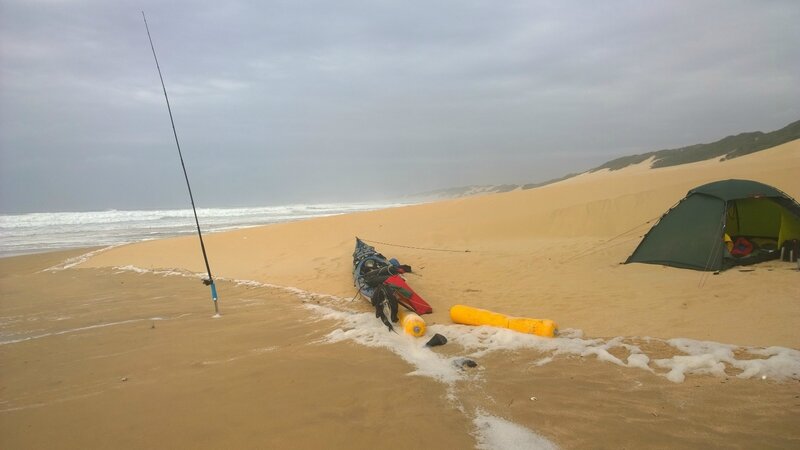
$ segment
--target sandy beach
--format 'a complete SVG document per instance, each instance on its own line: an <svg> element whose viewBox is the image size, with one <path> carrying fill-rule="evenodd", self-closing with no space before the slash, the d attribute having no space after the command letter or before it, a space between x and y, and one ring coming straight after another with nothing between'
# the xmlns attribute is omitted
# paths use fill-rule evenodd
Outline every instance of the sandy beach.
<svg viewBox="0 0 800 450"><path fill-rule="evenodd" d="M566 181L536 189L262 227L210 235L206 242L215 275L229 279L251 280L351 298L355 293L351 274L354 237L369 240L380 251L412 266L420 276L410 276L411 283L435 308L431 321L449 323L448 308L459 303L498 310L509 314L555 319L562 328L577 328L592 336L619 336L686 337L742 345L777 345L800 348L800 333L785 324L800 320L800 284L795 283L796 265L767 262L752 272L727 271L719 275L640 264L621 265L656 220L692 188L718 179L743 178L772 184L796 199L800 197L800 140L770 150L723 162L714 160L654 170L643 164L620 171L585 174ZM196 236L114 248L93 257L81 267L117 267L129 265L144 269L183 269L198 273L205 271ZM742 332L742 326L758 332Z"/></svg>
<svg viewBox="0 0 800 450"><path fill-rule="evenodd" d="M207 289L198 281L204 267L196 237L143 242L124 246L0 259L1 320L0 448L543 448L796 448L800 443L800 275L796 264L774 261L718 274L623 262L659 216L695 186L720 179L745 178L770 184L800 199L800 140L771 149L728 161L710 161L654 170L645 163L618 171L586 174L541 188L210 234L206 243L212 268L219 281L221 318L215 320ZM356 235L415 269L407 281L433 306L427 338L438 331L451 342L429 350L421 339L386 332L364 301L353 300L352 253ZM553 319L561 326L562 337L551 339L452 325L447 310L454 304L467 304L515 315ZM464 358L476 361L476 368L464 368Z"/></svg>

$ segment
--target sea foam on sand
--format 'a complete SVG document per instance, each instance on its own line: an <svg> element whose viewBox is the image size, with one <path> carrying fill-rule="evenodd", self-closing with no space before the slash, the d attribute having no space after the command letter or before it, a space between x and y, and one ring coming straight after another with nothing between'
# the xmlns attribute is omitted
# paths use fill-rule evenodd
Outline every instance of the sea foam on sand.
<svg viewBox="0 0 800 450"><path fill-rule="evenodd" d="M391 351L416 368L410 374L430 377L447 384L463 379L463 373L457 366L458 357L444 357L434 352L429 348L424 346L426 340L415 338L405 334L389 332L387 328L375 317L374 313L356 313L341 311L328 307L307 303L306 307L317 314L322 318L334 320L345 323L345 327L334 330L325 337L324 342L332 343L348 340L370 347L382 347Z"/></svg>
<svg viewBox="0 0 800 450"><path fill-rule="evenodd" d="M548 363L557 355L595 356L597 359L625 367L642 369L665 377L669 380L678 383L683 382L688 374L708 374L718 376L734 376L745 379L756 377L778 379L800 379L800 351L782 347L754 348L681 338L665 340L653 338L641 338L583 339L579 330L565 330L561 337L546 338L514 332L510 330L487 327L468 327L457 325L435 325L429 328L434 332L443 332L451 340L472 351L471 356L478 357L493 351L516 349L533 349L549 354L535 363L540 365ZM684 353L651 361L642 346L633 341L640 341L644 344L667 344L672 350ZM616 357L610 350L618 354L627 353L627 357ZM655 368L668 369L668 373L661 373Z"/></svg>
<svg viewBox="0 0 800 450"><path fill-rule="evenodd" d="M579 330L565 330L560 338L545 338L487 326L474 327L435 324L428 327L428 336L439 333L466 349L469 357L478 358L494 351L530 349L546 353L543 357L530 363L534 365L548 364L560 355L591 357L620 366L645 370L677 383L683 382L688 375L734 376L745 379L757 377L781 380L789 379L800 380L800 351L782 347L754 348L681 338L665 340L653 338L640 338L645 343L659 343L668 345L672 350L682 352L669 358L651 359L640 345L632 343L635 338L585 339ZM448 384L463 378L463 373L458 367L459 357L442 357L424 345L426 340L389 332L371 313L357 313L340 311L327 307L309 304L308 308L325 318L344 322L344 327L328 334L327 341L336 342L348 339L366 346L386 348L416 368L409 374L428 376ZM611 350L618 354L627 353L626 357L615 357Z"/></svg>
<svg viewBox="0 0 800 450"><path fill-rule="evenodd" d="M557 446L545 438L519 425L501 418L490 415L479 409L473 421L475 428L475 436L477 440L477 448L483 450L512 450L519 449L542 450L556 450Z"/></svg>
<svg viewBox="0 0 800 450"><path fill-rule="evenodd" d="M689 339L670 339L665 342L688 355L678 355L668 359L659 359L654 361L656 366L671 370L665 375L668 380L675 382L684 382L686 373L701 374L710 374L718 376L726 376L726 366L731 367L742 371L737 376L741 378L750 378L755 377L781 379L800 379L800 351L782 347L754 348L746 348L706 341L697 341ZM745 353L752 358L737 359L735 355L737 350Z"/></svg>
<svg viewBox="0 0 800 450"><path fill-rule="evenodd" d="M748 347L682 338L664 340L652 337L584 338L581 330L564 329L557 338L546 338L488 326L471 327L462 325L433 324L428 327L427 337L439 332L452 343L457 343L469 352L468 357L478 358L494 351L529 349L540 351L544 355L530 364L537 365L548 364L561 355L591 357L623 367L642 369L663 377L680 384L689 375L735 376L743 379L756 378L782 380L800 380L800 351L788 348L773 346L765 348ZM371 313L352 312L306 302L305 306L322 318L341 322L344 326L329 333L326 338L327 343L351 340L365 346L386 348L416 368L410 374L430 377L447 384L463 379L464 374L459 364L460 357L443 357L424 345L428 338L416 339L404 334L392 333ZM298 288L280 286L248 280L230 280L240 285L281 289L296 295L301 299L322 298L329 300L328 304L343 304L349 300L330 295L309 293ZM666 345L673 351L682 353L666 358L652 359L642 347L641 343ZM202 274L165 270L149 270L129 265L115 269L168 276L202 277Z"/></svg>
<svg viewBox="0 0 800 450"><path fill-rule="evenodd" d="M765 348L747 347L681 338L668 339L623 337L585 339L581 330L564 329L557 338L545 338L487 326L473 327L458 325L434 324L428 327L428 336L438 333L443 334L450 342L457 343L470 352L468 356L477 358L494 351L503 350L533 349L546 354L530 364L543 365L552 362L558 355L589 356L624 367L641 369L664 377L679 384L689 375L734 376L745 379L757 377L781 380L789 379L800 380L800 350L774 346ZM321 317L342 322L345 326L330 333L326 339L329 343L350 340L365 346L386 348L416 368L409 374L426 376L448 384L464 378L456 357L442 357L424 345L427 339L416 339L403 334L391 333L370 313L351 312L306 302L305 306ZM329 300L328 304L345 303L347 299L329 295L310 293L298 288L287 287L247 280L227 280L243 286L276 288L295 294L301 299L322 298ZM637 341L666 344L674 351L683 353L666 358L651 359ZM128 265L114 269L167 276L202 277L203 274L169 270L150 270ZM74 262L91 257L96 251L67 261L47 270L62 270L72 266ZM610 350L617 354L628 354L624 357L616 357Z"/></svg>

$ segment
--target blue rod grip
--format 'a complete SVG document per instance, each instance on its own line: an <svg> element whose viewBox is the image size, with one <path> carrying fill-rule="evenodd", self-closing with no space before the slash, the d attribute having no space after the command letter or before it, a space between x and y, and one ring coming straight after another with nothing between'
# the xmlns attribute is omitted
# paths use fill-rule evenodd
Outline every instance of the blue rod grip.
<svg viewBox="0 0 800 450"><path fill-rule="evenodd" d="M211 291L212 300L215 302L217 301L218 297L216 289L215 283L212 281L210 285Z"/></svg>

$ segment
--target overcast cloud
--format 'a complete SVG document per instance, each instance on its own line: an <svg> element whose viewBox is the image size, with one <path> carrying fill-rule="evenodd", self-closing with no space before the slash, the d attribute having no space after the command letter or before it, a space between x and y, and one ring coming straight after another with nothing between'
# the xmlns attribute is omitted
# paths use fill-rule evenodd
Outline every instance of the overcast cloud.
<svg viewBox="0 0 800 450"><path fill-rule="evenodd" d="M0 212L188 207L188 199L164 101L140 11L145 10L157 50L198 206L234 206L368 200L461 185L539 182L592 167L619 156L710 141L741 131L772 131L800 118L800 1L611 1L607 2L469 1L162 1L0 0Z"/></svg>

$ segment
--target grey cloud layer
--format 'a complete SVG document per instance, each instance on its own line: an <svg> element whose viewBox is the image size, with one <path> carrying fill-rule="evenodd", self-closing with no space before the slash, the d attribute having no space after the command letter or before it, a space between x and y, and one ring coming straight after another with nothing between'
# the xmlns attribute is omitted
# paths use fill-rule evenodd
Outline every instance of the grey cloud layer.
<svg viewBox="0 0 800 450"><path fill-rule="evenodd" d="M0 211L150 208L187 205L160 88L138 8L146 9L175 113L178 130L199 203L211 206L364 199L466 184L540 181L594 166L615 156L712 140L734 132L778 128L800 116L800 6L795 2L324 2L184 2L2 1L0 12Z"/></svg>

